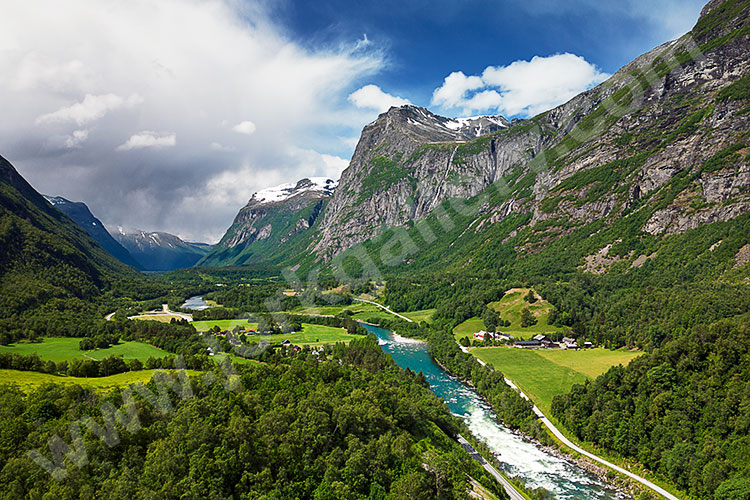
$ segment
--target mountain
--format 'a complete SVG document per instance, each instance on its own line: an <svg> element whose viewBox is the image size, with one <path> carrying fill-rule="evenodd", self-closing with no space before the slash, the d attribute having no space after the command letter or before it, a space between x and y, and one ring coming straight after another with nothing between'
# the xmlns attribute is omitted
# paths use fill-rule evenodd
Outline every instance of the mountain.
<svg viewBox="0 0 750 500"><path fill-rule="evenodd" d="M121 262L138 269L141 267L125 248L116 241L110 234L100 220L93 215L87 205L82 202L73 202L61 197L44 195L44 198L55 207L63 212L81 227L104 249Z"/></svg>
<svg viewBox="0 0 750 500"><path fill-rule="evenodd" d="M140 268L146 271L166 271L183 268L192 267L211 250L211 246L203 243L186 242L174 235L163 232L149 232L138 230L128 230L118 226L117 231L112 231L111 235L128 251L139 264Z"/></svg>
<svg viewBox="0 0 750 500"><path fill-rule="evenodd" d="M66 308L64 301L94 298L121 277L136 275L136 271L118 261L98 245L89 235L64 213L54 207L25 180L5 158L0 157L0 318L9 319L19 315L34 312L38 307L54 302L58 317ZM16 328L13 324L2 324L3 328ZM80 308L80 300L76 304L73 308Z"/></svg>
<svg viewBox="0 0 750 500"><path fill-rule="evenodd" d="M247 264L262 260L290 264L326 262L363 242L377 264L393 232L405 230L410 243L427 243L416 253L413 244L405 245L418 255L405 259L414 269L424 265L481 267L500 248L515 256L537 251L593 222L607 228L627 218L632 234L659 236L684 232L712 222L731 220L750 210L750 168L748 164L748 56L750 52L747 4L734 0L709 2L692 32L656 48L628 64L602 84L549 111L523 121L492 117L449 119L411 105L390 109L364 128L351 161L332 196L321 207L311 231L291 243L276 235L260 252L246 251L237 259L237 241L269 236L262 203L252 201L244 208L210 260L212 265ZM426 233L447 234L434 242Z"/></svg>
<svg viewBox="0 0 750 500"><path fill-rule="evenodd" d="M301 244L301 252L309 243L309 238L314 235L320 215L325 209L338 184L331 179L316 177L302 179L295 184L285 184L257 192L239 212L232 225L221 240L207 256L198 265L213 266L236 265L263 262L272 258L279 259L281 255L289 254Z"/></svg>

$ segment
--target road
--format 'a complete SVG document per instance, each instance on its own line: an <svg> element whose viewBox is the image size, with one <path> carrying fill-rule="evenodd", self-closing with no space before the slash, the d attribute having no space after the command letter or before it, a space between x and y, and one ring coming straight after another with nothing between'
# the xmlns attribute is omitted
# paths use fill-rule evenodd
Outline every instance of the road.
<svg viewBox="0 0 750 500"><path fill-rule="evenodd" d="M532 409L542 422L560 441L573 450L603 465L629 477L670 500L679 500L677 497L650 481L608 461L581 448L568 439L539 409L535 404ZM529 397L514 383L509 379L505 377L505 382L512 388L517 391L522 398L530 401ZM463 352L469 353L468 349L459 345ZM483 365L487 364L477 358L478 362Z"/></svg>
<svg viewBox="0 0 750 500"><path fill-rule="evenodd" d="M484 457L474 449L472 445L466 441L466 440L463 436L459 434L457 439L464 449L488 471L503 487L511 500L526 500L516 489L493 465L486 461Z"/></svg>
<svg viewBox="0 0 750 500"><path fill-rule="evenodd" d="M408 322L413 322L413 320L393 311L388 307L373 301L357 298L352 298L354 300L371 304L375 305L379 307L387 312L396 316Z"/></svg>

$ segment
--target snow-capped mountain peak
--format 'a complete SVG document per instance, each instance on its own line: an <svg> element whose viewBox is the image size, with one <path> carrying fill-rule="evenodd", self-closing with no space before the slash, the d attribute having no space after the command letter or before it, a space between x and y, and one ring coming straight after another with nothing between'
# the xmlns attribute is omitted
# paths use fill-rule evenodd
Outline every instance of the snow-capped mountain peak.
<svg viewBox="0 0 750 500"><path fill-rule="evenodd" d="M339 182L323 177L310 177L299 180L296 184L286 183L259 191L253 194L251 200L260 203L273 203L280 202L302 193L312 191L331 194Z"/></svg>

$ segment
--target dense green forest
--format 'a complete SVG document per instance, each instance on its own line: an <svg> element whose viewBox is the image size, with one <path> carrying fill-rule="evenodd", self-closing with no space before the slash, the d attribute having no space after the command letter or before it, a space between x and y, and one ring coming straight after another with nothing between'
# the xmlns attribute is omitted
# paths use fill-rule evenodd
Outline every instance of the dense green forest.
<svg viewBox="0 0 750 500"><path fill-rule="evenodd" d="M71 460L62 459L66 477L56 480L25 455L28 450L39 449L49 457L48 438L57 434L68 444L70 425L79 426L89 418L102 423L103 414L122 403L119 394L98 395L79 386L46 385L27 395L8 385L0 392L0 485L3 498L107 499L168 499L172 498L251 499L309 498L317 500L364 499L414 500L467 498L468 478L473 477L500 498L507 498L496 483L451 437L464 428L416 374L398 369L371 337L335 348L333 359L321 362L303 354L294 358L275 358L266 363L239 367L239 390L227 391L222 384L207 385L205 377L190 380L190 397L171 395L172 411L161 412L134 390L135 414L141 429L132 434L120 423L115 424L120 441L110 447L84 426L81 430L87 461L78 468ZM157 390L152 380L148 389Z"/></svg>

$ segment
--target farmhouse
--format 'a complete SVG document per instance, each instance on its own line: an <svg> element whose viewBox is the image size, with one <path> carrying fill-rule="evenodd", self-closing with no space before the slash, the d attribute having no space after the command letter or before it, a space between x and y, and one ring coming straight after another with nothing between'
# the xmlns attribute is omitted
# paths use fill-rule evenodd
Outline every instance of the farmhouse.
<svg viewBox="0 0 750 500"><path fill-rule="evenodd" d="M578 346L575 339L567 337L562 338L562 346L563 346L568 349L578 349Z"/></svg>
<svg viewBox="0 0 750 500"><path fill-rule="evenodd" d="M541 342L537 340L530 340L528 341L518 340L513 344L517 347L522 348L537 348L541 347Z"/></svg>

